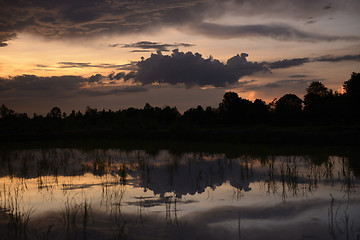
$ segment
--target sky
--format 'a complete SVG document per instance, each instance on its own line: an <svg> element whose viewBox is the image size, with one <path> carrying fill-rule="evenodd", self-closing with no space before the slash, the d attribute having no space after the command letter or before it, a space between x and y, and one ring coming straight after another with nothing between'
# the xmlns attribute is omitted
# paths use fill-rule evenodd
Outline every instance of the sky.
<svg viewBox="0 0 360 240"><path fill-rule="evenodd" d="M302 99L310 82L319 80L332 90L341 92L343 82L349 79L352 72L360 72L360 0L340 0L336 1L320 0L305 1L301 0L155 0L0 0L0 103L18 112L45 114L55 105L65 112L73 110L85 111L86 107L117 110L131 107L142 108L147 102L154 106L176 106L180 112L198 105L217 107L226 91L235 91L240 97L252 100L259 98L269 102L288 93L294 93Z"/></svg>

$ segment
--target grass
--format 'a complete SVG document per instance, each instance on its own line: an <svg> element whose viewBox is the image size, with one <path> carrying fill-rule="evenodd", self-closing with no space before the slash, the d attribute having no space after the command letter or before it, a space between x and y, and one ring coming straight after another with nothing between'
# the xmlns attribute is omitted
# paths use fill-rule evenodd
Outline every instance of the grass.
<svg viewBox="0 0 360 240"><path fill-rule="evenodd" d="M1 203L0 207L6 215L9 221L7 227L6 239L18 239L20 240L28 238L28 228L31 216L35 211L32 207L28 208L20 207L21 203L23 187L19 185L17 185L12 189L4 184L3 191L0 195L1 199Z"/></svg>

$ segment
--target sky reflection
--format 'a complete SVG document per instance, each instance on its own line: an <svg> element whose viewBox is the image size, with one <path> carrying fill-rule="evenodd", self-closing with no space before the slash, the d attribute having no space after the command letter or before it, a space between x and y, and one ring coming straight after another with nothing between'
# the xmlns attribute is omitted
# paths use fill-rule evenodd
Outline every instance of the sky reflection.
<svg viewBox="0 0 360 240"><path fill-rule="evenodd" d="M355 239L360 232L360 197L357 191L359 180L354 174L347 159L339 156L328 156L325 161L315 163L313 156L270 156L263 158L244 156L229 158L222 154L189 153L173 155L166 151L161 151L155 155L148 155L145 151L93 150L88 152L76 149L45 149L40 150L20 150L1 155L2 168L0 182L0 209L2 209L1 232L7 240L13 237L36 239L34 232L48 234L53 239L75 239L81 237L91 239L101 236L106 236L110 239L144 239L152 232L155 239L204 239L204 237L211 239L261 239L267 236L279 239L299 238L334 239Z"/></svg>

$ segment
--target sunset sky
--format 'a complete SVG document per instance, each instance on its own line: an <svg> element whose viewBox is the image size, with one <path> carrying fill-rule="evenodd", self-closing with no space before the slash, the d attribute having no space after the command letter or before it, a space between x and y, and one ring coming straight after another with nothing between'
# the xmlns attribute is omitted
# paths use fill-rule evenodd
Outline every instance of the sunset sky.
<svg viewBox="0 0 360 240"><path fill-rule="evenodd" d="M320 81L335 91L341 91L342 83L349 79L351 72L360 72L360 0L340 0L336 1L320 0L305 1L301 0L156 0L0 0L0 103L18 112L46 114L55 105L67 113L73 109L84 111L86 107L117 110L129 107L143 107L147 102L154 106L176 106L181 111L198 105L217 107L225 91L236 91L241 97L253 100L260 98L268 102L287 93L294 93L302 98L310 81Z"/></svg>

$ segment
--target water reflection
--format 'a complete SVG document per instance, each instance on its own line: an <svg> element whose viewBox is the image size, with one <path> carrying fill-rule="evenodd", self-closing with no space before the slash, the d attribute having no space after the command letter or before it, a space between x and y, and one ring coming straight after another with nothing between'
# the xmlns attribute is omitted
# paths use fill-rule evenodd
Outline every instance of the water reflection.
<svg viewBox="0 0 360 240"><path fill-rule="evenodd" d="M358 192L359 180L354 156L304 155L234 155L187 152L179 154L172 154L168 151L159 151L152 155L143 150L125 151L118 149L31 149L31 150L0 151L0 233L1 239L222 239L261 239L266 238L287 239L291 238L342 239L358 239L360 234L360 196Z"/></svg>

